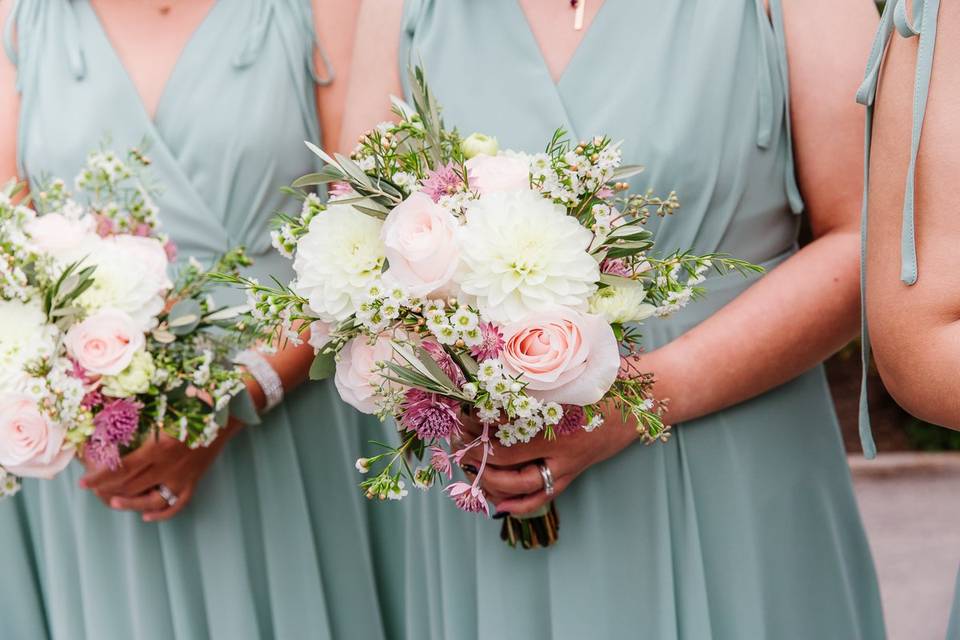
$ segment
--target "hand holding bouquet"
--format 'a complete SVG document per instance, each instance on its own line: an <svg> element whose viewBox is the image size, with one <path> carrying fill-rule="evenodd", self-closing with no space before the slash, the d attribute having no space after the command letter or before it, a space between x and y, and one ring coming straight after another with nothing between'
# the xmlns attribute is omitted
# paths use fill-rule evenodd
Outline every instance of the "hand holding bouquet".
<svg viewBox="0 0 960 640"><path fill-rule="evenodd" d="M294 259L295 282L270 286L235 276L224 278L246 288L263 326L297 341L297 327L309 327L317 355L312 376L332 376L342 398L361 411L396 418L402 444L356 462L360 471L371 475L361 484L369 498L398 499L407 494L407 480L421 489L452 478L452 465L480 446L483 459L473 483L452 482L444 489L463 511L490 513L480 482L495 438L504 446L599 428L608 409L632 418L647 443L666 438L668 432L652 394L653 378L621 364L639 349L638 321L668 316L702 294L706 271L756 270L751 264L718 255L656 254L651 232L644 227L651 215L666 216L678 209L677 197L627 193L626 179L642 169L623 165L618 144L603 136L571 144L560 130L538 155L499 150L495 139L476 134L465 139L445 126L420 70L412 73L415 107L394 100L398 123L383 123L363 136L351 158L329 155L310 145L327 164L321 171L294 182L295 188L332 183L330 204L323 205L315 195L306 195L300 217L284 217L274 236L276 247ZM507 521L505 532L510 543L546 544L556 533ZM464 414L472 415L482 424L481 434L458 450L451 450L451 438L460 434ZM428 455L429 463L413 468L410 460Z"/></svg>
<svg viewBox="0 0 960 640"><path fill-rule="evenodd" d="M135 148L124 159L109 151L94 152L74 182L78 197L72 198L63 180L50 180L32 195L33 209L14 201L23 187L11 183L0 191L0 413L0 495L10 495L18 489L17 477L52 478L79 454L95 466L116 468L122 455L161 430L194 447L210 444L226 421L229 403L245 389L241 371L230 360L232 352L254 341L257 334L238 320L241 309L218 309L209 294L214 284L211 271L234 273L249 262L239 250L226 254L209 271L193 260L171 281L169 273L176 248L158 230L158 212L140 174L150 161Z"/></svg>

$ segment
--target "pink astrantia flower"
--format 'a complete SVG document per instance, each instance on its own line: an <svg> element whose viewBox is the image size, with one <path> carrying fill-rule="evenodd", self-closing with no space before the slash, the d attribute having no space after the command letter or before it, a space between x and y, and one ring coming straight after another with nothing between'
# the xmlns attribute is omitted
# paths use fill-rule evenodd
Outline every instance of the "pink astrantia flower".
<svg viewBox="0 0 960 640"><path fill-rule="evenodd" d="M498 358L502 351L505 345L503 333L497 326L489 322L485 322L480 325L482 340L478 345L473 346L470 350L472 355L479 361Z"/></svg>
<svg viewBox="0 0 960 640"><path fill-rule="evenodd" d="M328 186L328 191L330 198L348 197L356 194L348 182L333 182Z"/></svg>
<svg viewBox="0 0 960 640"><path fill-rule="evenodd" d="M575 405L562 405L563 415L560 421L554 428L555 433L559 435L567 435L575 432L581 429L585 423L585 413L582 406Z"/></svg>
<svg viewBox="0 0 960 640"><path fill-rule="evenodd" d="M614 191L608 187L604 187L597 192L597 198L601 199L606 200L610 198L614 195Z"/></svg>
<svg viewBox="0 0 960 640"><path fill-rule="evenodd" d="M430 448L431 454L430 463L434 470L440 475L444 476L448 479L452 478L452 465L450 461L450 458L446 451L440 447L435 446Z"/></svg>
<svg viewBox="0 0 960 640"><path fill-rule="evenodd" d="M616 258L618 259L605 259L601 264L601 272L607 274L625 277L629 277L632 275L631 270L627 263L622 259Z"/></svg>
<svg viewBox="0 0 960 640"><path fill-rule="evenodd" d="M411 389L406 392L402 407L403 412L400 418L401 425L408 431L415 432L420 439L427 440L438 438L449 438L461 425L456 401L416 389Z"/></svg>
<svg viewBox="0 0 960 640"><path fill-rule="evenodd" d="M125 398L110 401L104 405L102 410L94 417L93 421L95 429L92 438L119 445L129 445L137 431L142 404Z"/></svg>
<svg viewBox="0 0 960 640"><path fill-rule="evenodd" d="M164 250L166 254L168 261L172 263L175 262L178 254L178 250L176 245L173 241L169 240L164 244Z"/></svg>
<svg viewBox="0 0 960 640"><path fill-rule="evenodd" d="M100 391L96 389L94 389L85 394L80 405L87 409L94 409L94 408L102 405L104 401L104 397Z"/></svg>
<svg viewBox="0 0 960 640"><path fill-rule="evenodd" d="M105 237L115 234L115 222L110 217L98 214L95 215L96 227L96 232L100 237Z"/></svg>
<svg viewBox="0 0 960 640"><path fill-rule="evenodd" d="M451 484L445 489L454 501L457 507L463 511L471 513L484 513L488 516L490 515L489 506L483 492L478 486L474 486L463 482L457 482Z"/></svg>
<svg viewBox="0 0 960 640"><path fill-rule="evenodd" d="M455 169L453 164L451 163L440 167L436 170L428 172L427 176L422 182L421 192L429 196L435 203L440 201L441 197L453 195L462 187L463 183L462 179Z"/></svg>
<svg viewBox="0 0 960 640"><path fill-rule="evenodd" d="M429 340L425 340L421 345L425 351L427 351L440 368L451 380L457 387L461 387L467 382L462 372L450 356L439 343Z"/></svg>
<svg viewBox="0 0 960 640"><path fill-rule="evenodd" d="M114 470L120 466L120 456L119 447L115 444L94 438L92 438L84 445L83 454L84 459L90 463L96 468Z"/></svg>

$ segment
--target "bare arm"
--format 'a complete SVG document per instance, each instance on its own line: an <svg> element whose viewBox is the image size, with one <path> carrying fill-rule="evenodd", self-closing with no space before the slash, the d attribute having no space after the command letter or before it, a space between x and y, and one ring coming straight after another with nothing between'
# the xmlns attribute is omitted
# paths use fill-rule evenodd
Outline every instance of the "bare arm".
<svg viewBox="0 0 960 640"><path fill-rule="evenodd" d="M318 113L325 146L332 148L340 139L350 78L357 23L361 3L360 0L313 0L313 9L317 38L329 56L335 78L332 84L325 86L318 85L316 89ZM318 50L315 55L315 66L322 79L328 72Z"/></svg>
<svg viewBox="0 0 960 640"><path fill-rule="evenodd" d="M348 151L353 148L359 135L381 121L392 119L388 95L402 96L402 88L400 74L399 51L403 4L402 0L362 0L360 9L350 85L347 96L347 107L339 147Z"/></svg>
<svg viewBox="0 0 960 640"><path fill-rule="evenodd" d="M17 151L16 147L19 107L20 103L19 96L16 90L16 69L4 52L0 51L0 184L17 175L16 158ZM12 0L0 0L0 29L4 26L12 9Z"/></svg>
<svg viewBox="0 0 960 640"><path fill-rule="evenodd" d="M910 287L900 281L900 243L901 219L910 149L917 39L905 40L895 35L884 67L877 103L871 179L868 239L867 292L868 320L878 368L890 392L908 411L930 422L960 429L960 396L957 392L957 374L960 368L960 271L956 268L960 235L960 207L957 203L956 181L960 171L960 26L960 7L955 3L941 4L932 80L918 159L915 214L919 269L918 281Z"/></svg>
<svg viewBox="0 0 960 640"><path fill-rule="evenodd" d="M858 216L862 185L863 115L851 97L862 75L863 60L878 19L870 1L838 3L828 0L783 0L791 90L791 109L798 177L815 239L718 313L676 341L646 356L642 364L658 374L658 396L671 398L669 421L680 422L700 417L755 396L790 380L830 356L856 334L858 317ZM690 380L697 380L697 394L686 393Z"/></svg>

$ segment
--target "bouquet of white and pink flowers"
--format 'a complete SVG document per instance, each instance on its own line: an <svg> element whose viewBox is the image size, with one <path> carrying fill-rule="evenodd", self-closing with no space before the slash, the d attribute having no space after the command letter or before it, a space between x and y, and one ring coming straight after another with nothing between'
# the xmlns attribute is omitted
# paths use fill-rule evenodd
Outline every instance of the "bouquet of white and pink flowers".
<svg viewBox="0 0 960 640"><path fill-rule="evenodd" d="M213 271L233 273L249 263L240 249L227 254L208 270L192 260L171 280L170 268L176 248L158 230L158 211L139 173L150 161L136 148L123 157L106 150L93 153L74 183L78 196L73 198L62 180L50 180L20 204L15 201L24 188L12 181L0 193L0 496L16 493L20 477L52 478L79 454L94 465L116 468L122 455L161 430L194 447L211 443L227 419L228 405L244 391L243 372L230 359L236 349L252 343L259 334L242 322L242 308L217 309L210 295Z"/></svg>
<svg viewBox="0 0 960 640"><path fill-rule="evenodd" d="M407 480L422 489L452 477L452 462L460 462L465 452L481 446L483 462L472 482L451 482L445 489L459 508L473 512L490 512L480 484L494 439L505 446L600 427L604 411L616 410L633 419L646 442L667 438L661 406L651 395L653 380L624 359L639 351L638 321L666 317L700 295L707 271L753 271L755 266L720 255L654 254L651 232L644 227L650 215L669 216L678 206L676 195L628 194L626 180L642 168L622 165L619 145L603 136L571 144L559 130L538 155L499 150L496 139L476 133L464 139L454 130L446 129L419 69L411 73L414 107L394 99L397 123L383 123L362 136L352 156L330 155L311 145L327 166L293 183L294 189L331 183L331 200L325 205L314 195L306 195L299 217L283 217L274 236L275 246L294 260L296 281L269 287L245 278L224 278L247 289L262 325L297 341L299 330L308 326L317 355L312 374L315 379L332 375L342 398L361 411L395 419L403 442L357 462L359 471L372 474L361 484L369 498L398 499L406 495ZM503 535L511 544L546 545L556 537L556 514L551 507L534 526L512 518L505 520ZM450 438L461 434L462 416L470 415L482 424L482 434L453 451ZM411 468L411 455L430 458L428 464Z"/></svg>

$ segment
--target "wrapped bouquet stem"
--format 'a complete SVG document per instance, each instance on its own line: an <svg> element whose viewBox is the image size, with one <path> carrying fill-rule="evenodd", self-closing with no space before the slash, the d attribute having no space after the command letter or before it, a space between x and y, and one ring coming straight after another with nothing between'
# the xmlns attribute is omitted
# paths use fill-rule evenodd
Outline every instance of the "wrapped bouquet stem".
<svg viewBox="0 0 960 640"><path fill-rule="evenodd" d="M604 135L573 142L559 129L539 153L501 150L493 136L476 134L465 138L445 125L421 70L411 70L413 105L394 99L397 122L381 123L363 135L352 156L331 155L307 143L327 163L320 171L293 182L293 190L327 184L331 197L324 205L316 195L300 192L303 204L300 215L282 217L274 234L275 246L293 259L294 282L265 284L233 275L222 279L246 289L263 331L299 340L295 327L308 325L317 354L312 373L315 379L332 376L342 398L359 410L396 420L401 444L376 443L380 450L356 461L366 496L381 499L403 499L410 484L424 490L438 483L460 510L490 515L482 478L494 449L601 427L604 410L618 411L636 426L647 443L666 439L668 434L652 392L653 378L635 369L643 320L661 321L702 295L707 272L754 271L758 267L727 256L658 251L646 225L651 216L671 216L680 205L675 194L630 193L626 180L643 169L622 164L620 145ZM503 538L511 544L532 547L555 543L558 529L556 509L550 505L542 514L504 520ZM481 463L472 482L453 481L453 468L469 451L480 452ZM466 415L482 426L478 436L464 436ZM450 442L474 437L458 448Z"/></svg>

